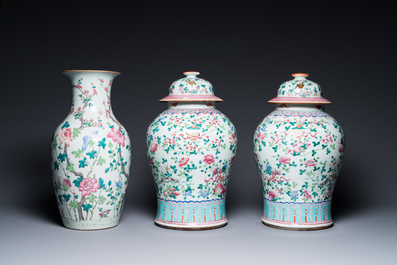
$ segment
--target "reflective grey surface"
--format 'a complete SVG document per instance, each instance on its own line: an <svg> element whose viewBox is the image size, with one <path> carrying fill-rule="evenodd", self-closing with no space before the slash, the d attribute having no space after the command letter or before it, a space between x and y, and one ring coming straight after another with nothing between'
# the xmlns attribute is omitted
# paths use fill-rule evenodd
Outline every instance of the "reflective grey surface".
<svg viewBox="0 0 397 265"><path fill-rule="evenodd" d="M294 2L272 3L257 6L246 3L241 5L189 2L182 5L166 3L154 4L90 1L71 1L55 4L51 1L2 1L0 8L0 85L3 91L0 160L1 165L0 206L0 264L68 264L75 262L106 264L112 262L160 264L188 263L193 264L238 263L323 264L395 263L397 242L395 187L397 183L395 164L396 99L397 43L395 34L396 14L391 7L380 3L365 2L354 5L322 2L307 4ZM167 95L170 84L188 70L201 71L200 77L212 81L216 95L225 100L216 107L227 115L236 126L239 140L237 156L228 189L227 202L228 226L217 230L198 232L185 232L162 229L153 224L156 207L154 185L145 155L145 135L147 126L167 106L157 101ZM333 214L335 225L326 231L294 232L268 228L261 223L262 207L261 183L254 160L252 139L255 128L275 107L265 102L275 96L278 88L294 72L308 72L309 78L321 86L325 97L334 103L325 109L342 125L347 139L346 154L334 195ZM68 69L97 69L118 71L122 73L114 82L112 89L113 112L129 132L133 148L130 184L120 225L113 229L94 232L82 232L65 229L61 226L50 175L50 144L53 131L66 116L71 104L71 89L69 81L60 71Z"/></svg>

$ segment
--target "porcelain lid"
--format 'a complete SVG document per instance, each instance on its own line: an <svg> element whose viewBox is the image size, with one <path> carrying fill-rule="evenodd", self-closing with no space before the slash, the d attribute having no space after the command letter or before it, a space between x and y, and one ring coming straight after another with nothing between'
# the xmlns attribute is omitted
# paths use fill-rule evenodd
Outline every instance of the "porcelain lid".
<svg viewBox="0 0 397 265"><path fill-rule="evenodd" d="M160 100L161 102L178 101L216 101L221 102L223 100L215 96L213 91L213 87L211 83L206 80L196 77L201 73L193 71L184 72L185 77L178 80L172 83L169 89L169 96L166 97Z"/></svg>
<svg viewBox="0 0 397 265"><path fill-rule="evenodd" d="M277 97L272 99L267 102L272 103L286 103L309 104L331 104L331 102L321 96L321 89L318 84L306 79L310 75L303 73L295 73L291 75L295 78L293 79L282 83L278 90Z"/></svg>

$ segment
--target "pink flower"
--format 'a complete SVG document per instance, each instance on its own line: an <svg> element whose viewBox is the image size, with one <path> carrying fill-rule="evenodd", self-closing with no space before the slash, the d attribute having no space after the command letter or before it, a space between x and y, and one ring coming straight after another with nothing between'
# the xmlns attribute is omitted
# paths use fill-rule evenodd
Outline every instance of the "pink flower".
<svg viewBox="0 0 397 265"><path fill-rule="evenodd" d="M270 190L268 196L269 194L269 199L272 200L278 196L274 193L274 192Z"/></svg>
<svg viewBox="0 0 397 265"><path fill-rule="evenodd" d="M80 191L82 192L81 195L83 197L87 196L91 194L91 192L95 193L100 186L97 182L97 180L93 178L88 177L81 180L79 190Z"/></svg>
<svg viewBox="0 0 397 265"><path fill-rule="evenodd" d="M153 165L155 164L155 163L151 157L149 157L149 163Z"/></svg>
<svg viewBox="0 0 397 265"><path fill-rule="evenodd" d="M344 149L342 145L341 145L338 150L340 152L338 153L343 153Z"/></svg>
<svg viewBox="0 0 397 265"><path fill-rule="evenodd" d="M223 194L221 195L225 195L226 189L221 183L219 183L215 186L214 191L214 192L217 196L218 195L221 193Z"/></svg>
<svg viewBox="0 0 397 265"><path fill-rule="evenodd" d="M281 171L276 169L274 169L273 174L276 175L281 175Z"/></svg>
<svg viewBox="0 0 397 265"><path fill-rule="evenodd" d="M289 158L285 156L280 156L279 161L280 163L285 164L289 164L291 159L292 158Z"/></svg>
<svg viewBox="0 0 397 265"><path fill-rule="evenodd" d="M210 164L214 163L215 161L214 156L209 154L207 156L206 154L203 160L205 163Z"/></svg>
<svg viewBox="0 0 397 265"><path fill-rule="evenodd" d="M69 180L67 179L63 179L63 182L66 186L70 188L71 186L71 184Z"/></svg>
<svg viewBox="0 0 397 265"><path fill-rule="evenodd" d="M113 141L120 144L124 147L125 145L125 136L123 135L122 134L120 130L114 127L112 128L111 129L111 133L110 131L107 135L108 138L112 138Z"/></svg>
<svg viewBox="0 0 397 265"><path fill-rule="evenodd" d="M96 89L93 89L94 91L93 95L96 95L97 93Z"/></svg>
<svg viewBox="0 0 397 265"><path fill-rule="evenodd" d="M315 166L317 163L313 160L309 160L304 163L306 166Z"/></svg>
<svg viewBox="0 0 397 265"><path fill-rule="evenodd" d="M104 79L99 79L100 82L104 83Z"/></svg>
<svg viewBox="0 0 397 265"><path fill-rule="evenodd" d="M69 148L70 144L69 142L73 140L72 133L72 129L70 128L62 128L61 133L60 131L57 135L61 141L61 144L66 143L66 144Z"/></svg>
<svg viewBox="0 0 397 265"><path fill-rule="evenodd" d="M308 190L304 190L303 193L304 197L308 199L312 199L312 197L309 192Z"/></svg>
<svg viewBox="0 0 397 265"><path fill-rule="evenodd" d="M187 164L189 160L189 159L187 156L186 158L184 157L182 158L178 161L179 163L179 165L177 166L181 167Z"/></svg>
<svg viewBox="0 0 397 265"><path fill-rule="evenodd" d="M76 192L73 187L70 187L69 189L74 195Z"/></svg>
<svg viewBox="0 0 397 265"><path fill-rule="evenodd" d="M220 169L218 167L213 170L213 175L215 175L219 173L220 173Z"/></svg>
<svg viewBox="0 0 397 265"><path fill-rule="evenodd" d="M158 144L156 142L152 141L149 148L152 153L153 151L153 153L157 150Z"/></svg>
<svg viewBox="0 0 397 265"><path fill-rule="evenodd" d="M78 88L82 88L80 89L84 88L80 85L78 84L77 83L75 87Z"/></svg>
<svg viewBox="0 0 397 265"><path fill-rule="evenodd" d="M277 187L276 186L276 191L280 194L278 195L282 195L282 191Z"/></svg>

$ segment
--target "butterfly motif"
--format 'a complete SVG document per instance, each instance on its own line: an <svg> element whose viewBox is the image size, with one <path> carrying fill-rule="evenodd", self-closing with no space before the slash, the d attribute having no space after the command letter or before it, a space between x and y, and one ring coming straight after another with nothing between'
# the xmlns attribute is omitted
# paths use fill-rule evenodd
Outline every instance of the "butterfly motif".
<svg viewBox="0 0 397 265"><path fill-rule="evenodd" d="M90 140L97 138L98 132L99 131L95 131L90 134L92 135L86 135L83 137L83 141L82 150L85 151L87 147L89 142L90 142Z"/></svg>

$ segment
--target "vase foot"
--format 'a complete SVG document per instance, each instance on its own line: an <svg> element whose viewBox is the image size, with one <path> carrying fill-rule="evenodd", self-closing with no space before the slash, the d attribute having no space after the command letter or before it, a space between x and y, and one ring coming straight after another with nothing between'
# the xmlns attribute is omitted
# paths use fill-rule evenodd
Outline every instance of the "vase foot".
<svg viewBox="0 0 397 265"><path fill-rule="evenodd" d="M192 225L193 226L183 225L184 226L179 225L162 223L155 220L155 225L160 226L158 227L165 228L174 230L187 231L199 231L217 229L223 227L227 225L227 220L221 223L213 225L207 226L209 225L204 226Z"/></svg>
<svg viewBox="0 0 397 265"><path fill-rule="evenodd" d="M273 222L269 222L268 220L264 220L262 217L262 223L267 226L272 228L283 229L281 230L300 231L307 231L320 230L329 228L333 226L333 224L332 219L330 222L326 223L319 224L303 225L294 225L280 224Z"/></svg>
<svg viewBox="0 0 397 265"><path fill-rule="evenodd" d="M88 231L103 230L112 228L116 227L119 223L119 219L117 218L113 218L108 220L101 219L103 220L93 220L77 221L73 221L69 219L63 219L63 223L64 227L65 227L72 230L84 231Z"/></svg>
<svg viewBox="0 0 397 265"><path fill-rule="evenodd" d="M72 230L81 231L94 231L105 230L109 229L114 228L119 225L117 223L116 225L108 227L100 228L95 228L85 229L73 228L65 226L65 228Z"/></svg>

